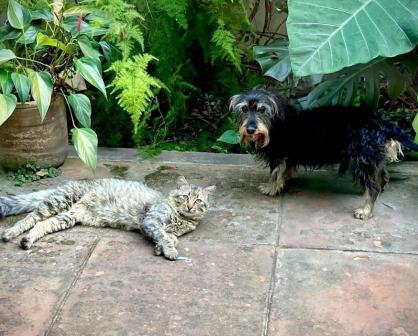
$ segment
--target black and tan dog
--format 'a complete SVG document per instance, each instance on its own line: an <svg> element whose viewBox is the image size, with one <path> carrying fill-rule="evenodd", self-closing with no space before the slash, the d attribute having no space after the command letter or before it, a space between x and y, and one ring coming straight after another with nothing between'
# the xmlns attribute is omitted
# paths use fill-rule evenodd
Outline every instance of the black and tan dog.
<svg viewBox="0 0 418 336"><path fill-rule="evenodd" d="M271 184L259 186L264 194L275 196L281 192L287 179L291 177L293 171L299 166L316 168L336 163L340 163L340 174L349 169L353 172L354 179L360 183L364 189L365 203L354 211L354 217L361 219L371 218L375 201L389 179L386 164L398 160L403 156L401 146L418 151L418 146L411 140L410 136L396 125L385 121L377 114L366 108L334 106L324 107L301 111L290 104L287 99L269 90L255 89L231 97L230 109L235 112L239 127L240 142L244 144L248 143L255 147L257 157L265 162L271 168Z"/></svg>

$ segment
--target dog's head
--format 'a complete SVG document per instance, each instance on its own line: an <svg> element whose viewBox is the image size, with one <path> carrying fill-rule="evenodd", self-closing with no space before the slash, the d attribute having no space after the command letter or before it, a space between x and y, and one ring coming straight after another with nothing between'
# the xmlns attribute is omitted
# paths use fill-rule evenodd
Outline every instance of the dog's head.
<svg viewBox="0 0 418 336"><path fill-rule="evenodd" d="M269 130L273 119L284 119L283 110L280 105L281 103L278 96L273 92L263 89L255 89L250 91L241 93L231 97L229 109L235 113L237 119L241 144L254 143L256 148L262 148L268 145L270 141L270 134Z"/></svg>

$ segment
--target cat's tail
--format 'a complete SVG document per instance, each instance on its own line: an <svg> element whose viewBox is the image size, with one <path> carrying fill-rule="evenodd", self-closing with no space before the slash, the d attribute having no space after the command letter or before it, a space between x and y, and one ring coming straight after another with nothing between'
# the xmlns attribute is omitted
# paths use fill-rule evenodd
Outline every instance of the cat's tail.
<svg viewBox="0 0 418 336"><path fill-rule="evenodd" d="M0 196L0 218L3 217L25 213L33 211L43 202L48 199L50 195L55 191L53 190L44 190L36 192L14 196Z"/></svg>

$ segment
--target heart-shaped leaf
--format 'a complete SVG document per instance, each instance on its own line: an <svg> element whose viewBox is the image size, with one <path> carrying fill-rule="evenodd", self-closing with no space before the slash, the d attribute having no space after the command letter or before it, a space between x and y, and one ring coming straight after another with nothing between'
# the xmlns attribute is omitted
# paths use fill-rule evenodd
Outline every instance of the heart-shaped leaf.
<svg viewBox="0 0 418 336"><path fill-rule="evenodd" d="M91 126L91 104L89 99L86 95L82 94L73 94L68 97L68 101L75 114L77 119L83 127L90 128Z"/></svg>
<svg viewBox="0 0 418 336"><path fill-rule="evenodd" d="M100 53L98 50L98 45L95 41L91 41L86 35L82 35L78 40L78 44L84 56L92 58L96 60L100 60Z"/></svg>
<svg viewBox="0 0 418 336"><path fill-rule="evenodd" d="M230 144L238 144L239 142L239 137L238 133L234 130L228 130L224 132L217 140L218 141L224 142Z"/></svg>
<svg viewBox="0 0 418 336"><path fill-rule="evenodd" d="M8 7L7 16L9 24L14 28L19 29L23 29L29 25L31 21L31 16L30 11L20 5L20 4L13 0L9 0Z"/></svg>
<svg viewBox="0 0 418 336"><path fill-rule="evenodd" d="M11 92L13 88L13 83L11 77L11 73L8 71L4 70L0 70L0 85L1 89L4 94L7 94Z"/></svg>
<svg viewBox="0 0 418 336"><path fill-rule="evenodd" d="M14 110L16 106L17 102L17 97L12 94L0 94L0 125L1 125L10 117Z"/></svg>
<svg viewBox="0 0 418 336"><path fill-rule="evenodd" d="M83 163L92 171L95 172L97 163L97 149L98 141L96 133L92 129L88 128L75 128L71 130L73 143L78 154Z"/></svg>
<svg viewBox="0 0 418 336"><path fill-rule="evenodd" d="M106 98L107 96L105 86L100 72L95 60L87 57L82 57L84 58L77 59L75 62L76 67L84 79L97 88L103 93Z"/></svg>
<svg viewBox="0 0 418 336"><path fill-rule="evenodd" d="M38 33L36 36L36 42L37 46L51 46L56 47L64 51L65 52L67 52L67 47L65 44L58 40L50 37L42 33Z"/></svg>
<svg viewBox="0 0 418 336"><path fill-rule="evenodd" d="M16 58L16 55L14 54L12 50L8 49L1 49L0 52L0 64L9 60Z"/></svg>
<svg viewBox="0 0 418 336"><path fill-rule="evenodd" d="M52 21L54 20L54 16L51 10L45 9L39 9L41 10L37 10L31 11L31 14L32 20L38 20L40 19L46 21Z"/></svg>
<svg viewBox="0 0 418 336"><path fill-rule="evenodd" d="M28 100L30 88L30 83L31 85L29 78L25 75L16 73L12 73L11 78L15 87L19 97L22 104L26 102Z"/></svg>
<svg viewBox="0 0 418 336"><path fill-rule="evenodd" d="M29 26L19 38L16 42L18 43L25 44L30 44L34 42L37 34L39 30L35 27L33 26Z"/></svg>
<svg viewBox="0 0 418 336"><path fill-rule="evenodd" d="M50 105L52 93L53 86L53 82L50 74L46 72L31 72L29 76L31 83L31 92L34 99L38 108L42 121L43 121Z"/></svg>

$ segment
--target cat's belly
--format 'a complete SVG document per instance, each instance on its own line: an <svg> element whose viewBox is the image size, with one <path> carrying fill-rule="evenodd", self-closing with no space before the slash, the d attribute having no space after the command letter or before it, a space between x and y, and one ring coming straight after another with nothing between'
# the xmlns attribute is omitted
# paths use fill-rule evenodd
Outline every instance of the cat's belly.
<svg viewBox="0 0 418 336"><path fill-rule="evenodd" d="M85 205L86 213L81 224L86 225L106 227L113 227L128 230L132 230L137 228L144 215L146 206L155 202L161 198L160 194L141 183L137 182L118 180L103 180L104 183L96 188L90 193L86 194L80 201Z"/></svg>

